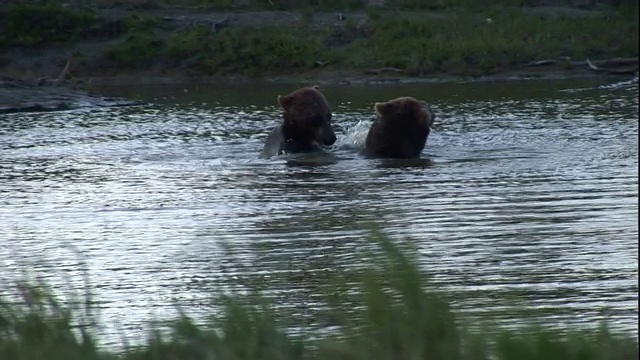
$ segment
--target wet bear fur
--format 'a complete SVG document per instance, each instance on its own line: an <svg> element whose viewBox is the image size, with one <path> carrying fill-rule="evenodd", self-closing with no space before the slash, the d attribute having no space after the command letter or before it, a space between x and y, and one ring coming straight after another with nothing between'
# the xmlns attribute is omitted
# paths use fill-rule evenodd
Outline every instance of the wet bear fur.
<svg viewBox="0 0 640 360"><path fill-rule="evenodd" d="M329 146L335 143L336 137L331 124L332 113L328 103L318 86L311 86L298 89L287 95L277 97L278 103L283 110L283 122L273 130L266 140L263 156L269 156L290 153L312 152L320 150L321 146Z"/></svg>
<svg viewBox="0 0 640 360"><path fill-rule="evenodd" d="M435 115L428 104L411 97L401 97L386 102L376 103L374 107L376 118L370 128L366 137L364 153L369 157L382 158L418 158L424 148L435 119Z"/></svg>

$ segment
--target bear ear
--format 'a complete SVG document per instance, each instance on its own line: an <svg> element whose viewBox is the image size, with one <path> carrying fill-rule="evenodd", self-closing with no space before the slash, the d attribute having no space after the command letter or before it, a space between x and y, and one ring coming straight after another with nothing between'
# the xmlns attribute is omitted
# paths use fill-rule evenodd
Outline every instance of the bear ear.
<svg viewBox="0 0 640 360"><path fill-rule="evenodd" d="M390 102L379 103L381 102L376 102L374 105L374 109L376 113L380 115L384 115L388 110L392 104L388 103Z"/></svg>
<svg viewBox="0 0 640 360"><path fill-rule="evenodd" d="M433 126L435 119L435 115L432 111L428 105L427 105L421 109L423 115L418 117L418 120L422 125L423 126L431 128Z"/></svg>
<svg viewBox="0 0 640 360"><path fill-rule="evenodd" d="M318 85L314 85L310 87L314 89L316 90L320 90L320 87Z"/></svg>
<svg viewBox="0 0 640 360"><path fill-rule="evenodd" d="M293 97L288 95L284 96L278 95L277 100L279 104L283 109L288 110L289 110L292 104L293 98Z"/></svg>

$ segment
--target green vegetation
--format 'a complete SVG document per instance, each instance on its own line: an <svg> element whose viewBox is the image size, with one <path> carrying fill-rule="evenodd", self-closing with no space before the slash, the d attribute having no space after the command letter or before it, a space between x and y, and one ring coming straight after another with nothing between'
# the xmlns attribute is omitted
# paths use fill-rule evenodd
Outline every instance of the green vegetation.
<svg viewBox="0 0 640 360"><path fill-rule="evenodd" d="M262 0L69 0L68 3L73 6L98 7L114 7L121 6L140 9L151 9L166 6L196 6L209 9L222 10L297 10L308 8L325 11L334 11L361 10L370 6L380 4L389 9L409 9L434 10L454 8L463 9L483 9L496 6L536 6L545 5L566 6L569 2L561 0L388 0L384 1L368 0L272 0L268 1ZM582 2L582 6L588 8L607 6L622 7L631 5L637 7L637 0L598 0ZM53 0L13 0L17 3L47 3Z"/></svg>
<svg viewBox="0 0 640 360"><path fill-rule="evenodd" d="M125 40L121 44L116 47L111 48L106 51L107 58L115 61L121 66L132 68L139 68L151 66L160 53L161 49L162 43L153 33L141 33L133 33L127 36Z"/></svg>
<svg viewBox="0 0 640 360"><path fill-rule="evenodd" d="M259 0L123 0L110 2L125 5L154 7L170 5L197 6L219 10L298 10L308 8L324 11L338 11L361 10L378 5L387 9L398 10L408 9L417 10L435 10L450 9L483 10L491 7L534 6L547 5L566 6L569 2L560 0L463 0L388 0L384 1L368 0L273 0L269 1ZM626 7L637 8L638 4L637 0L597 0L590 2L584 2L583 6L587 8L610 7Z"/></svg>
<svg viewBox="0 0 640 360"><path fill-rule="evenodd" d="M443 72L454 73L484 73L527 62L544 59L556 59L566 56L577 59L638 55L638 24L623 17L609 14L584 17L554 16L543 14L530 14L518 9L486 11L481 15L465 12L460 12L418 17L405 14L382 17L372 11L372 20L359 24L347 21L345 26L320 28L301 25L293 29L271 26L256 28L225 28L218 32L202 27L174 33L166 42L166 54L174 64L187 63L209 74L224 73L244 73L250 75L288 71L303 71L322 66L351 69L390 67L398 68L411 75L418 75ZM493 22L487 23L486 18L491 18Z"/></svg>
<svg viewBox="0 0 640 360"><path fill-rule="evenodd" d="M414 17L392 17L375 21L370 37L356 40L340 49L344 55L335 58L343 60L348 66L361 67L389 66L399 68L414 74L467 71L486 71L542 59L556 59L563 56L568 56L574 59L597 58L612 56L638 56L638 32L628 31L634 26L623 19L602 16L582 17L554 16L526 13L519 9L503 10L487 11L481 17L471 13L452 13L445 17L430 19ZM493 20L489 24L487 18Z"/></svg>
<svg viewBox="0 0 640 360"><path fill-rule="evenodd" d="M597 1L599 11L579 14L554 10L506 6L507 0L431 0L427 1L409 0L388 1L385 8L367 7L363 0L326 0L274 1L269 9L283 7L296 12L274 17L260 25L244 22L215 23L207 18L166 21L161 15L138 8L120 11L122 19L103 18L95 5L107 6L106 1L85 1L80 3L93 11L75 10L46 1L38 5L26 0L14 3L4 12L0 13L0 49L18 45L75 47L80 41L97 43L85 54L75 48L69 52L88 60L82 65L98 72L109 66L113 68L161 68L163 73L222 74L243 74L251 76L284 73L307 72L318 68L357 70L393 67L408 75L421 75L437 73L468 74L485 74L533 61L568 57L575 60L638 56L638 23L637 0ZM198 4L213 9L231 9L241 3L254 10L269 3L264 1L192 0L186 4ZM316 11L320 9L340 9L345 7L360 9L358 13L351 13L341 25L336 23L335 15ZM172 5L173 1L131 0L110 3L130 5ZM518 5L537 5L536 0L519 0Z"/></svg>
<svg viewBox="0 0 640 360"><path fill-rule="evenodd" d="M419 270L414 254L406 244L394 245L387 239L372 238L375 249L366 254L369 268L347 273L334 270L317 287L318 294L326 300L326 310L318 310L318 316L330 319L336 330L329 335L313 334L293 336L283 330L288 320L256 292L250 295L233 294L220 297L221 315L213 317L207 324L200 325L184 315L170 322L170 331L154 331L145 343L114 353L101 349L91 327L81 325L93 321L90 299L70 305L60 304L55 297L37 287L20 285L21 298L17 301L6 296L0 299L0 358L16 360L39 359L64 360L125 359L329 359L540 359L549 360L638 359L638 344L634 338L611 333L604 324L598 329L561 332L540 327L524 327L519 330L507 330L485 326L482 331L470 331L465 320L454 314L444 293L430 284L426 275Z"/></svg>
<svg viewBox="0 0 640 360"><path fill-rule="evenodd" d="M229 72L256 75L260 72L267 71L281 71L289 69L308 69L312 67L316 59L321 57L322 46L319 41L302 37L294 32L275 27L266 27L258 29L247 28L227 29L216 35L206 28L200 28L189 30L175 34L168 39L167 44L168 54L174 62L195 57L194 65L209 73Z"/></svg>
<svg viewBox="0 0 640 360"><path fill-rule="evenodd" d="M68 42L79 39L83 31L94 25L96 21L94 14L88 11L67 9L56 3L47 3L43 5L19 4L11 4L6 14L0 15L0 20L5 24L0 29L0 42L10 45L22 45L31 46L46 43Z"/></svg>

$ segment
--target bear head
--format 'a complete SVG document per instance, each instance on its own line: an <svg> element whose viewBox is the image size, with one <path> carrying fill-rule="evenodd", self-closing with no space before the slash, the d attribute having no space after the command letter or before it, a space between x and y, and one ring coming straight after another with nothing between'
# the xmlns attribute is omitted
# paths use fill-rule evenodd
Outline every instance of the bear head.
<svg viewBox="0 0 640 360"><path fill-rule="evenodd" d="M285 144L285 151L292 152L306 152L315 150L321 145L329 146L335 143L336 137L331 124L332 113L325 97L320 91L319 86L312 86L299 89L287 95L277 97L277 101L284 111L283 116L282 133Z"/></svg>
<svg viewBox="0 0 640 360"><path fill-rule="evenodd" d="M365 151L369 156L385 158L410 158L419 157L426 144L426 141L435 120L435 115L428 104L411 97L402 97L373 105L377 117L368 132L365 144Z"/></svg>

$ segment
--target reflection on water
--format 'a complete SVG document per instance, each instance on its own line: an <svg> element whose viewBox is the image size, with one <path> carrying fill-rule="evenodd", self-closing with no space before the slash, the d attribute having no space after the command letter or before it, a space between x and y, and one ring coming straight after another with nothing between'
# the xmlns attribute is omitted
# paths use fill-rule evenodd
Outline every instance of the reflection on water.
<svg viewBox="0 0 640 360"><path fill-rule="evenodd" d="M85 260L100 303L101 315L110 327L103 330L108 340L119 342L118 329L140 329L146 320L174 315L175 300L197 315L208 312L211 290L239 285L239 275L253 279L284 307L297 308L314 303L313 290L323 272L362 266L356 256L371 245L364 235L373 223L395 238L408 236L415 240L424 266L435 282L453 291L455 308L472 316L482 314L510 324L515 317L510 301L531 310L532 316L559 326L574 323L593 325L607 313L617 329L635 333L637 320L638 158L638 81L614 85L594 81L576 82L392 86L376 88L324 88L333 107L339 140L326 155L295 155L266 160L258 158L264 138L280 118L274 96L292 90L285 86L212 89L106 89L114 94L154 101L149 105L113 108L86 108L63 112L0 115L0 278L4 283L29 273L45 278L61 292L83 289L81 258ZM368 160L359 154L372 114L372 102L408 94L432 102L439 117L420 160ZM231 245L230 252L240 262L230 262L223 244Z"/></svg>

